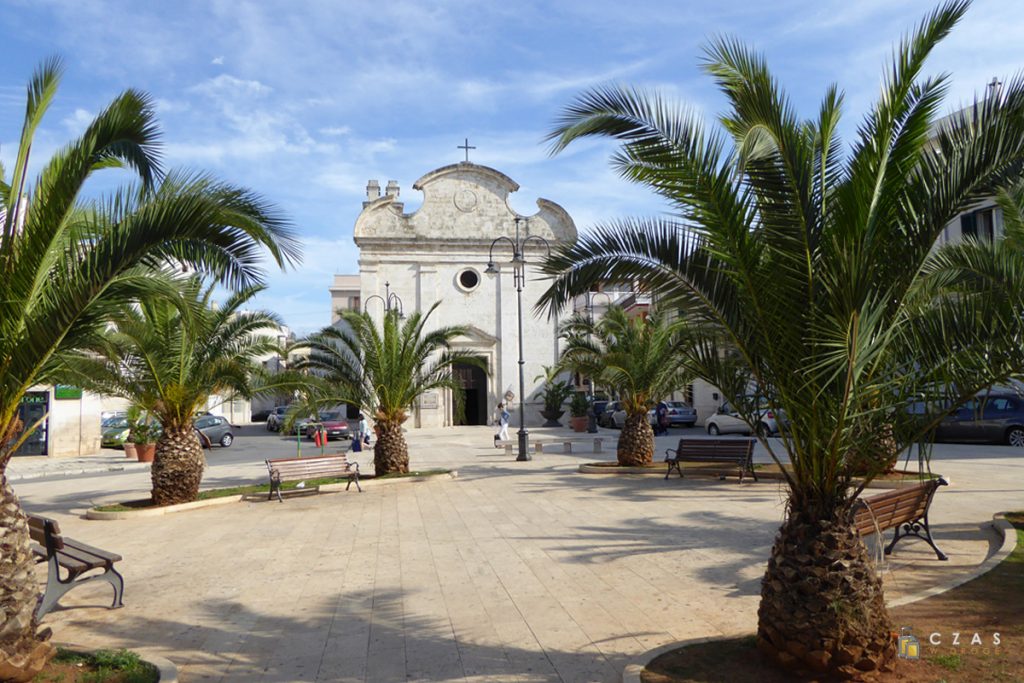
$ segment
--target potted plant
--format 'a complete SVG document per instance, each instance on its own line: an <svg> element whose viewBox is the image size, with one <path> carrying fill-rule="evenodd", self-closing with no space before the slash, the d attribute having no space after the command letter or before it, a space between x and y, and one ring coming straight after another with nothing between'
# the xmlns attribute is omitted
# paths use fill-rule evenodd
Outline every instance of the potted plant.
<svg viewBox="0 0 1024 683"><path fill-rule="evenodd" d="M586 396L583 392L575 392L570 403L570 413L571 417L570 424L572 428L575 432L582 432L586 431L588 423L587 413L590 406L589 402Z"/></svg>
<svg viewBox="0 0 1024 683"><path fill-rule="evenodd" d="M540 413L547 421L542 425L546 427L561 427L559 420L565 412L562 407L563 402L573 392L573 388L569 382L556 379L558 372L557 368L550 366L544 366L545 373L535 378L535 381L542 378L545 380L543 395L544 410Z"/></svg>
<svg viewBox="0 0 1024 683"><path fill-rule="evenodd" d="M159 431L159 426L153 422L146 421L138 425L133 431L131 437L135 446L138 461L151 463L155 460L156 442Z"/></svg>

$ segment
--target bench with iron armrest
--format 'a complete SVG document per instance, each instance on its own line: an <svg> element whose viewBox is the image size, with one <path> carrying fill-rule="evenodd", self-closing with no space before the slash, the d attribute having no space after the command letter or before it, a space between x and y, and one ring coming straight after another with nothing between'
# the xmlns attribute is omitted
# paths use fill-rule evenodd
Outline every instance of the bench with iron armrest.
<svg viewBox="0 0 1024 683"><path fill-rule="evenodd" d="M665 461L668 467L665 477L666 481L673 470L679 473L680 479L684 476L681 463L686 462L693 463L732 464L738 467L740 483L748 472L757 481L757 475L753 467L752 459L754 439L680 439L677 449L667 449Z"/></svg>
<svg viewBox="0 0 1024 683"><path fill-rule="evenodd" d="M854 505L854 526L862 537L877 533L881 535L890 528L896 528L892 541L883 549L887 556L899 540L907 536L915 536L927 542L935 552L939 560L948 560L947 556L938 549L931 535L928 520L928 512L935 494L939 487L949 484L943 478L935 478L911 486L903 487L858 500Z"/></svg>
<svg viewBox="0 0 1024 683"><path fill-rule="evenodd" d="M37 618L41 618L55 607L64 594L76 586L96 580L102 580L111 584L114 590L113 608L123 607L124 580L113 567L122 557L63 536L56 520L30 514L28 518L30 534L33 542L32 551L39 563L46 562L48 566L46 589L36 611ZM88 572L95 569L103 569L103 573L82 577ZM65 577L61 578L61 569L65 570Z"/></svg>
<svg viewBox="0 0 1024 683"><path fill-rule="evenodd" d="M302 458L266 459L270 480L270 492L267 500L272 500L276 493L279 502L283 502L281 491L282 484L287 482L321 478L348 478L347 491L354 482L361 493L358 463L348 461L345 454L339 454Z"/></svg>

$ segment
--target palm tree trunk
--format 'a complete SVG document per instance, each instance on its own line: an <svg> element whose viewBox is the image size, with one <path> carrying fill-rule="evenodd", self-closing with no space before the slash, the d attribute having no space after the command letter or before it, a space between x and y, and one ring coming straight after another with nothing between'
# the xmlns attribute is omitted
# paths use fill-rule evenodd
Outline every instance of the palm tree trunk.
<svg viewBox="0 0 1024 683"><path fill-rule="evenodd" d="M195 501L197 497L205 465L204 453L193 427L190 425L185 427L165 428L156 446L156 453L151 472L152 488L152 499L155 505L167 505Z"/></svg>
<svg viewBox="0 0 1024 683"><path fill-rule="evenodd" d="M639 415L628 415L625 422L617 444L617 458L620 466L640 466L649 464L653 461L654 443L653 431L648 421L646 412Z"/></svg>
<svg viewBox="0 0 1024 683"><path fill-rule="evenodd" d="M792 509L777 535L762 585L758 630L758 647L779 665L792 670L846 679L881 669L888 670L896 653L891 633L891 622L885 606L881 580L862 541L851 525L848 513L838 513L830 520Z"/></svg>
<svg viewBox="0 0 1024 683"><path fill-rule="evenodd" d="M378 441L374 447L374 456L375 476L396 472L404 473L409 471L409 461L408 450L400 422L382 422L378 421L374 427Z"/></svg>
<svg viewBox="0 0 1024 683"><path fill-rule="evenodd" d="M39 594L38 582L34 569L35 562L31 550L27 518L4 474L0 473L0 582L0 681L30 682L56 652L54 647L37 636L38 623L34 615Z"/></svg>

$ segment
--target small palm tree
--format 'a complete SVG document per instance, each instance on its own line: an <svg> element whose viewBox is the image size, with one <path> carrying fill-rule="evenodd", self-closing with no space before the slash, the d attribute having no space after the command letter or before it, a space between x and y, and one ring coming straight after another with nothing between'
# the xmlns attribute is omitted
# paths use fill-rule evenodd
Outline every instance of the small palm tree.
<svg viewBox="0 0 1024 683"><path fill-rule="evenodd" d="M241 310L263 287L249 287L230 295L222 306L212 306L213 285L204 286L198 277L181 282L181 295L177 300L164 296L145 300L138 306L128 306L111 319L115 327L92 353L71 359L69 365L78 383L100 394L118 396L134 402L155 418L162 428L151 473L153 503L161 506L196 500L205 464L202 446L194 430L196 413L206 408L211 396L232 394L251 399L257 388L252 380L263 370L257 360L278 350L275 338L265 332L282 324L277 316L266 312Z"/></svg>
<svg viewBox="0 0 1024 683"><path fill-rule="evenodd" d="M684 322L678 321L669 323L654 315L631 316L620 307L613 306L597 321L581 314L572 315L563 325L562 332L565 342L559 365L590 376L596 381L617 391L627 416L617 444L617 459L621 466L639 466L653 462L654 437L647 413L661 399L688 382L690 373L682 350Z"/></svg>
<svg viewBox="0 0 1024 683"><path fill-rule="evenodd" d="M938 409L918 418L910 406L958 405L983 388L1024 373L1024 255L1010 243L966 240L960 245L933 249L945 226L973 203L1019 181L1024 170L1024 80L1016 78L1001 91L937 124L937 113L949 79L920 76L926 57L964 14L969 3L955 0L934 11L897 49L880 98L860 124L853 148L846 154L837 134L844 98L833 85L813 118L801 119L760 56L731 40L721 39L709 46L705 65L730 104L718 131L709 131L697 116L657 96L630 88L608 87L587 93L568 109L553 135L557 150L584 136L610 136L624 143L612 160L625 177L647 185L669 201L677 215L671 219L625 220L601 227L553 254L545 267L556 279L542 300L556 310L604 279L646 281L666 305L684 307L693 318L699 342L682 348L694 369L752 417L757 402L743 400L751 383L787 418L781 443L790 464L787 510L762 582L758 646L784 664L845 677L885 665L895 656L881 584L873 563L852 525L852 505L865 484L854 483L851 462L861 463L878 440L895 441L897 452L922 438L943 417ZM875 473L886 465L883 457L874 459Z"/></svg>
<svg viewBox="0 0 1024 683"><path fill-rule="evenodd" d="M309 356L296 366L318 375L328 388L319 398L322 405L347 404L357 406L372 415L377 441L373 452L376 475L409 471L409 454L402 427L414 402L426 392L442 389L458 390L460 385L451 370L457 365L470 365L488 371L483 359L468 352L451 350L451 341L468 330L460 325L426 331L426 322L440 303L435 303L426 313L416 312L403 320L397 310L386 311L381 329L366 312L341 311L343 327L328 327L296 345L309 349Z"/></svg>
<svg viewBox="0 0 1024 683"><path fill-rule="evenodd" d="M34 182L28 172L34 134L56 93L62 69L58 60L49 60L38 69L29 83L25 119L11 177L0 169L0 544L4 555L0 567L0 672L15 680L31 679L55 649L37 639L34 613L38 591L26 518L4 473L12 454L37 425L21 425L17 406L28 387L61 381L68 353L94 345L109 319L128 302L166 290L164 279L152 275L152 266L169 262L216 274L225 285L245 287L262 280L261 253L265 246L280 266L298 259L297 244L285 222L262 199L245 190L218 183L207 177L178 173L164 179L160 166L158 132L149 97L132 89L118 96L93 120L82 135L47 159ZM80 196L95 171L113 167L127 168L138 177L138 185L127 186L109 196L83 201Z"/></svg>

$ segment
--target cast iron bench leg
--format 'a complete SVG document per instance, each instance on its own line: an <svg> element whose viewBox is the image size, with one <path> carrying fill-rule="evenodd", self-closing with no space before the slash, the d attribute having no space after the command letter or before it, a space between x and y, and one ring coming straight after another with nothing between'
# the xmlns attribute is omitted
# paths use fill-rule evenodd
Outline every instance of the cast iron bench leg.
<svg viewBox="0 0 1024 683"><path fill-rule="evenodd" d="M122 575L111 566L101 574L78 580L77 575L69 573L67 579L62 580L59 576L59 564L55 556L48 561L48 577L45 591L36 610L36 615L39 620L54 608L65 594L77 586L96 580L102 580L110 583L114 590L114 597L111 608L123 608L124 581Z"/></svg>
<svg viewBox="0 0 1024 683"><path fill-rule="evenodd" d="M915 536L925 541L935 552L939 560L944 561L948 560L948 556L938 549L931 535L926 514L924 518L899 525L896 527L892 541L884 549L884 554L889 555L898 541L907 536Z"/></svg>

